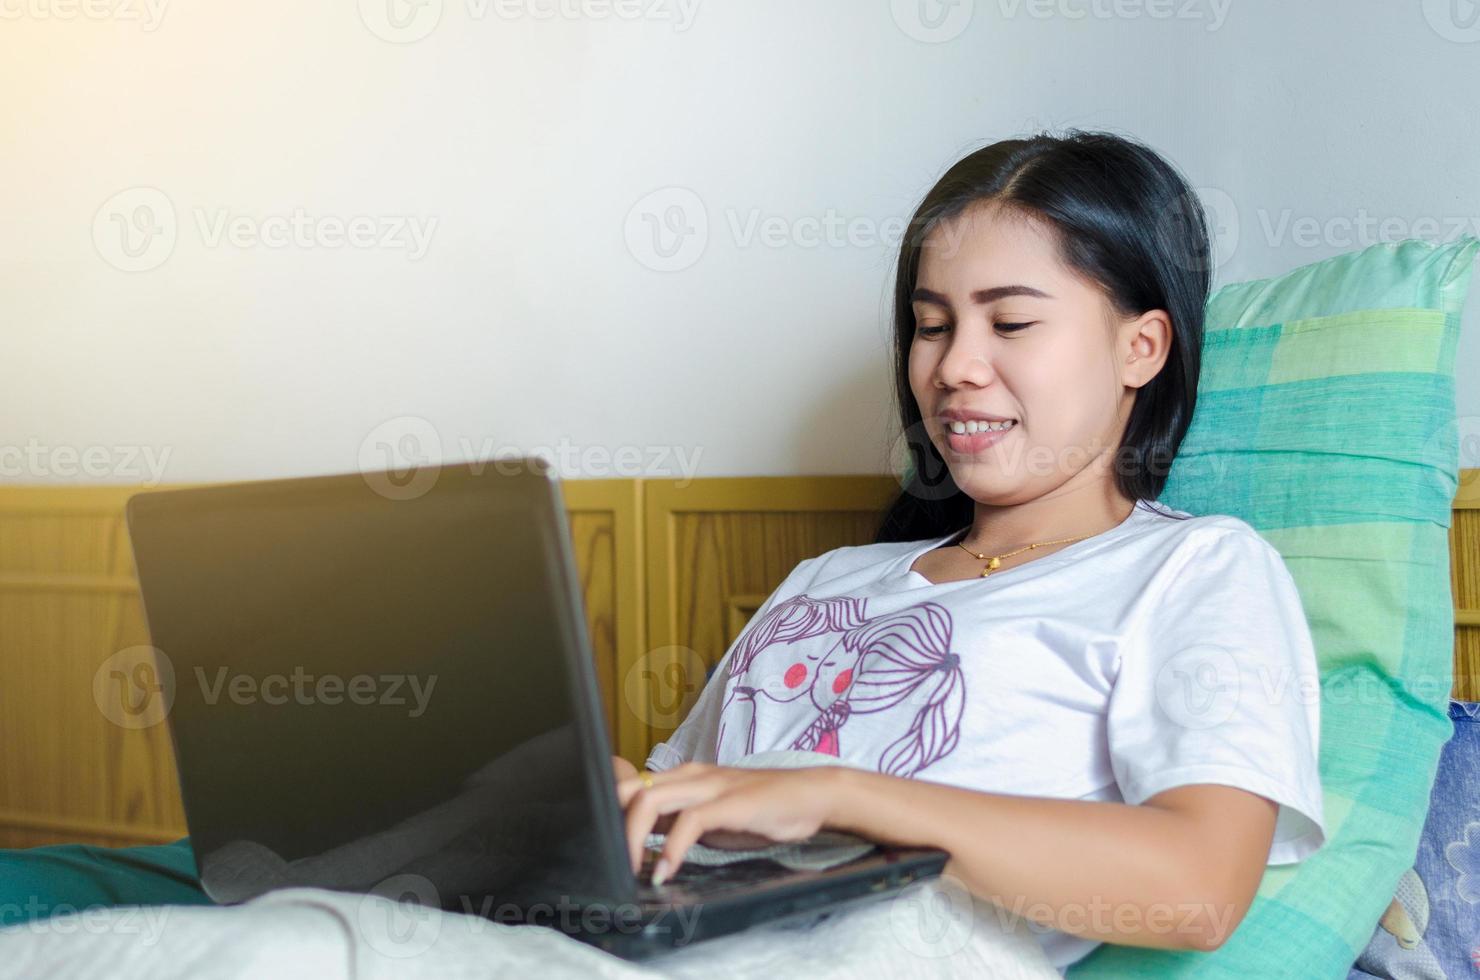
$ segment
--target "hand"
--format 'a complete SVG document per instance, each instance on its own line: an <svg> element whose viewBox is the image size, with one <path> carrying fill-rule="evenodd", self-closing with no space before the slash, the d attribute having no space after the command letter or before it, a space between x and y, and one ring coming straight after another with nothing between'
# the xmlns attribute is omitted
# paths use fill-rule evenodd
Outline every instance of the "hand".
<svg viewBox="0 0 1480 980"><path fill-rule="evenodd" d="M625 812L630 859L635 874L641 869L646 834L660 831L653 825L664 816L672 815L662 854L654 870L654 884L660 884L670 870L680 868L684 854L696 842L719 847L754 847L807 838L818 832L830 817L836 794L838 767L824 766L784 770L740 768L690 762L652 775L654 785L649 790L636 775L618 781L618 798Z"/></svg>
<svg viewBox="0 0 1480 980"><path fill-rule="evenodd" d="M612 755L613 765L616 781L618 786L626 779L635 778L640 771L622 756ZM653 827L652 832L661 833L666 833L674 820L674 814L668 814L660 818L657 825Z"/></svg>

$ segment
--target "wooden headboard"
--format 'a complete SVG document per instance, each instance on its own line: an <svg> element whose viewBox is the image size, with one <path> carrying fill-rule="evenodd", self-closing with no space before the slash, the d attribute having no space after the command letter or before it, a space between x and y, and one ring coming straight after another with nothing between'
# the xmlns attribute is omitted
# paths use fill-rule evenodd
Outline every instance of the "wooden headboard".
<svg viewBox="0 0 1480 980"><path fill-rule="evenodd" d="M0 487L0 848L70 841L116 845L170 841L186 834L166 725L127 729L110 721L95 697L94 683L106 661L121 650L148 644L123 517L123 505L137 487ZM899 488L890 476L564 481L563 486L610 736L619 753L637 764L684 716L711 668L779 581L801 560L839 546L870 542L881 512ZM1456 624L1455 697L1480 700L1480 470L1465 470L1450 533Z"/></svg>

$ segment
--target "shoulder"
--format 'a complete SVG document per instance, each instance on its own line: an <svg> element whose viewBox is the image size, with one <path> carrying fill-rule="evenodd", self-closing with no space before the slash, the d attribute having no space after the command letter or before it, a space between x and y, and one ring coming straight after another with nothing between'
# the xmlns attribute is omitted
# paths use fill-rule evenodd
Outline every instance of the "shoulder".
<svg viewBox="0 0 1480 980"><path fill-rule="evenodd" d="M1146 572L1139 587L1147 615L1164 622L1164 617L1149 610L1184 605L1204 610L1214 603L1233 608L1268 608L1270 604L1293 607L1299 602L1299 588L1280 551L1247 521L1229 514L1205 514L1179 520L1163 517L1151 525L1146 536L1151 542L1144 557Z"/></svg>
<svg viewBox="0 0 1480 980"><path fill-rule="evenodd" d="M808 581L827 577L833 577L872 567L887 565L914 551L921 549L932 539L923 539L919 541L889 542L873 543L838 547L799 563L796 570L807 576Z"/></svg>
<svg viewBox="0 0 1480 980"><path fill-rule="evenodd" d="M1288 595L1297 589L1280 551L1247 521L1229 514L1190 515L1182 511L1170 511L1172 516L1147 517L1145 530L1135 545L1137 563L1144 569L1138 588L1147 595L1161 597L1184 596L1196 599L1210 596L1266 595L1272 591Z"/></svg>
<svg viewBox="0 0 1480 980"><path fill-rule="evenodd" d="M1215 550L1230 550L1279 555L1278 551L1258 530L1241 518L1226 514L1212 514L1194 515L1160 503L1148 502L1141 505L1147 513L1146 536L1165 545L1168 558L1188 559L1192 556Z"/></svg>

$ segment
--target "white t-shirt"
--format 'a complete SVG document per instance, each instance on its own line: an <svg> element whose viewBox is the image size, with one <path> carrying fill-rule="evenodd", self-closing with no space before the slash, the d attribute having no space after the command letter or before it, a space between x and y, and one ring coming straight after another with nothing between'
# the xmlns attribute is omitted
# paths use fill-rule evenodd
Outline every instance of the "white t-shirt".
<svg viewBox="0 0 1480 980"><path fill-rule="evenodd" d="M1197 782L1246 788L1279 804L1269 864L1298 863L1325 840L1322 790L1318 775L1319 683L1313 644L1297 589L1277 550L1244 521L1226 514L1194 517L1160 504L1141 501L1119 526L988 577L936 584L909 568L922 554L963 537L967 527L935 540L846 546L800 562L757 612L718 664L680 727L651 751L646 768L659 771L690 760L728 765L754 751L789 748L824 752L866 769L996 793L1139 803L1167 789ZM1031 922L1053 965L1061 971L1099 944Z"/></svg>

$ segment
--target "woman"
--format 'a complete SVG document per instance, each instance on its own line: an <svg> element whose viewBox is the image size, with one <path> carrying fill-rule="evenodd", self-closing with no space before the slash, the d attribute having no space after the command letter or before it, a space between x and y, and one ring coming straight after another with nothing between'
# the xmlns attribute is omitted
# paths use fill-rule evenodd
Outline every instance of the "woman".
<svg viewBox="0 0 1480 980"><path fill-rule="evenodd" d="M1325 842L1317 767L1318 711L1315 656L1297 590L1278 553L1244 521L1225 515L1192 516L1154 503L1194 412L1210 260L1203 214L1186 182L1148 147L1109 133L1074 132L993 143L955 163L929 192L913 217L898 260L894 302L896 398L917 465L872 545L840 548L798 564L723 658L680 728L647 759L648 774L616 763L634 870L649 831L668 832L654 877L661 880L705 834L792 841L831 828L891 843L940 847L953 855L945 870L978 896L1025 916L1060 971L1102 942L1192 950L1215 950L1242 920L1267 865L1303 860ZM737 757L772 747L827 752L850 764L781 771L732 767Z"/></svg>

